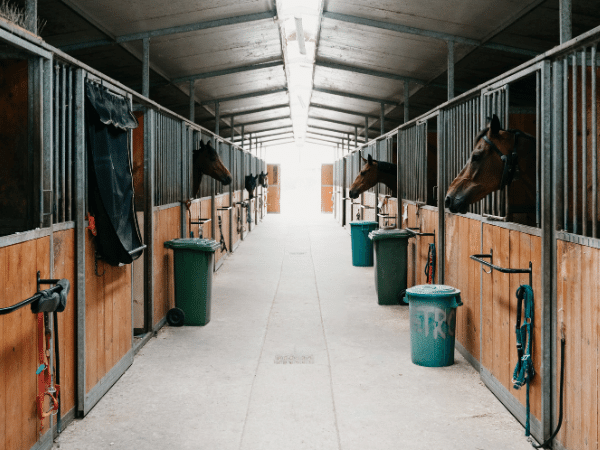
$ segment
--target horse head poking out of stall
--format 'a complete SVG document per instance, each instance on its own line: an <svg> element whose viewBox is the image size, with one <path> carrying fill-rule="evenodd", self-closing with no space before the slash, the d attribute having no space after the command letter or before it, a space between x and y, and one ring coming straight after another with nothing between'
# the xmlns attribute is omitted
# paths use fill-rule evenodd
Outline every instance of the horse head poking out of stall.
<svg viewBox="0 0 600 450"><path fill-rule="evenodd" d="M535 185L536 168L535 159L536 142L534 137L519 130L502 130L498 117L494 114L486 128L479 133L475 139L473 150L469 159L464 167L450 185L445 200L445 205L453 213L466 213L469 205L477 202L496 190L509 186L509 202L512 211L521 210L530 214L532 207L535 216L535 202L536 198Z"/></svg>
<svg viewBox="0 0 600 450"><path fill-rule="evenodd" d="M250 199L254 198L254 192L257 186L257 182L259 175L252 176L252 174L245 176L245 189L248 191Z"/></svg>
<svg viewBox="0 0 600 450"><path fill-rule="evenodd" d="M258 174L258 184L263 187L266 188L268 188L268 182L267 173L261 172L262 173Z"/></svg>
<svg viewBox="0 0 600 450"><path fill-rule="evenodd" d="M392 190L392 197L397 197L397 165L386 162L374 160L370 154L367 159L361 158L365 164L360 171L350 188L349 193L350 198L355 199L362 193L373 187L378 183L383 183Z"/></svg>
<svg viewBox="0 0 600 450"><path fill-rule="evenodd" d="M224 165L217 152L212 146L209 140L206 145L201 139L199 149L193 151L193 178L192 197L197 198L199 191L201 181L204 174L209 176L225 185L229 185L232 180L230 172Z"/></svg>

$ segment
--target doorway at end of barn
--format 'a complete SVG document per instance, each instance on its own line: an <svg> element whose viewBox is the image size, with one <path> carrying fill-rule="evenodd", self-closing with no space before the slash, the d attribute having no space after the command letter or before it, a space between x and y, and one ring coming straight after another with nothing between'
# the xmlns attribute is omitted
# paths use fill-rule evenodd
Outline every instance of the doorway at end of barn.
<svg viewBox="0 0 600 450"><path fill-rule="evenodd" d="M321 213L322 181L322 164L333 164L335 148L305 143L302 147L293 143L286 145L268 148L265 158L268 164L280 164L280 170L281 214L294 215L302 218Z"/></svg>

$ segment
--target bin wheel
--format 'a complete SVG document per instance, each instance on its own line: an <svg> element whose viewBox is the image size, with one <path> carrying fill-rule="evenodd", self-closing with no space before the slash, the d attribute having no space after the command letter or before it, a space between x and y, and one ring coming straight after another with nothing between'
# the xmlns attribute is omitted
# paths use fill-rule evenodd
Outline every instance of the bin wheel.
<svg viewBox="0 0 600 450"><path fill-rule="evenodd" d="M182 326L184 323L185 315L183 311L179 308L173 308L168 311L166 318L170 326L178 327Z"/></svg>

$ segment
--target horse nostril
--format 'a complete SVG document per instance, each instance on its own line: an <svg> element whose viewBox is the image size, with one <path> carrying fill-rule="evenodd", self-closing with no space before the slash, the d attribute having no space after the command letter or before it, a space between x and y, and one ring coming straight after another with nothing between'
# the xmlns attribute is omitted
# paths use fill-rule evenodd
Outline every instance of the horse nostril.
<svg viewBox="0 0 600 450"><path fill-rule="evenodd" d="M447 196L445 200L445 206L446 208L450 208L452 204L453 198L451 196Z"/></svg>

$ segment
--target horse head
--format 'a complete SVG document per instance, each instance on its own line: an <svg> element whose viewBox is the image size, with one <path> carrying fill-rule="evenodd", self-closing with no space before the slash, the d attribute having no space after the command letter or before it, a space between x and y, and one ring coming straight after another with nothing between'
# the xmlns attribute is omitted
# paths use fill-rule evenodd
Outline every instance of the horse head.
<svg viewBox="0 0 600 450"><path fill-rule="evenodd" d="M355 199L362 193L373 187L380 182L384 183L393 191L392 196L396 196L397 167L395 164L374 160L370 154L367 159L361 158L364 164L350 188L349 193L350 198Z"/></svg>
<svg viewBox="0 0 600 450"><path fill-rule="evenodd" d="M266 188L268 187L268 182L267 173L261 172L258 176L258 184L263 187Z"/></svg>
<svg viewBox="0 0 600 450"><path fill-rule="evenodd" d="M469 205L475 203L495 191L509 185L525 167L519 167L518 154L535 155L535 151L532 152L528 150L535 150L535 139L531 136L517 130L501 130L499 118L495 114L486 128L479 133L475 139L473 150L469 159L464 167L450 185L445 200L445 205L452 212L466 213ZM527 164L527 158L520 159Z"/></svg>
<svg viewBox="0 0 600 450"><path fill-rule="evenodd" d="M257 186L258 175L254 176L250 175L245 175L245 188L248 192L249 193L249 197L251 200L254 196L254 192Z"/></svg>
<svg viewBox="0 0 600 450"><path fill-rule="evenodd" d="M228 185L231 183L232 179L230 172L224 165L217 152L212 146L209 140L206 145L201 139L200 144L200 148L193 151L193 188L192 192L194 196L197 196L203 174L207 175L220 182L224 185Z"/></svg>

